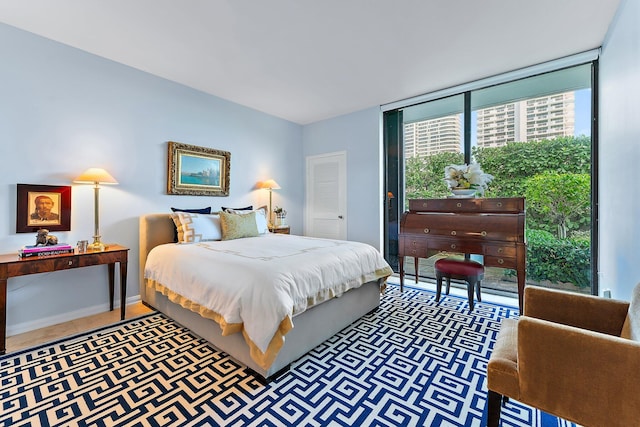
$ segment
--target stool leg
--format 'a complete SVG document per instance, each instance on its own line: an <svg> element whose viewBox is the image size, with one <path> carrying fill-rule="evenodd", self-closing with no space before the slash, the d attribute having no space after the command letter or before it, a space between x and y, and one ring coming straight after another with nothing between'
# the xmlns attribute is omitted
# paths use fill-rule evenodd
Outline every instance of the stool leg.
<svg viewBox="0 0 640 427"><path fill-rule="evenodd" d="M468 277L467 283L468 299L470 312L474 310L474 294L475 286L476 282Z"/></svg>
<svg viewBox="0 0 640 427"><path fill-rule="evenodd" d="M476 291L478 302L481 302L481 282L479 279L476 284Z"/></svg>
<svg viewBox="0 0 640 427"><path fill-rule="evenodd" d="M414 257L414 264L415 278L415 282L417 285L419 278L419 257Z"/></svg>
<svg viewBox="0 0 640 427"><path fill-rule="evenodd" d="M438 303L440 302L442 283L442 274L438 273L436 275L437 282L436 285L436 302Z"/></svg>
<svg viewBox="0 0 640 427"><path fill-rule="evenodd" d="M449 295L450 291L450 276L447 276L446 279L446 294Z"/></svg>

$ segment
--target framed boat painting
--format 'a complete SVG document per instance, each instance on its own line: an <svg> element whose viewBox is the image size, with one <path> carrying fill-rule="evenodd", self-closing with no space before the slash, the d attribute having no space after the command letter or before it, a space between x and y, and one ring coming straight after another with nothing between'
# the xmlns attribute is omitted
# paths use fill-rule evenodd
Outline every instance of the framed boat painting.
<svg viewBox="0 0 640 427"><path fill-rule="evenodd" d="M229 196L230 160L230 152L169 141L168 146L168 178L167 193L179 195L220 196Z"/></svg>

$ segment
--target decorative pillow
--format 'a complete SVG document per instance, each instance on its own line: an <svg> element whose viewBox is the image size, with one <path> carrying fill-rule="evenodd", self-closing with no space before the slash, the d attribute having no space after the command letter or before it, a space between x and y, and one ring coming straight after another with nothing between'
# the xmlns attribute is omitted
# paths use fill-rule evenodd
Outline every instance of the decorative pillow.
<svg viewBox="0 0 640 427"><path fill-rule="evenodd" d="M202 241L221 240L222 235L220 223L220 216L216 214L207 215L183 212L177 212L170 214L173 220L177 230L179 243L193 243Z"/></svg>
<svg viewBox="0 0 640 427"><path fill-rule="evenodd" d="M210 214L211 212L211 207L202 208L198 209L187 209L177 208L171 207L172 212L184 212L202 214Z"/></svg>
<svg viewBox="0 0 640 427"><path fill-rule="evenodd" d="M252 211L246 214L240 214L224 212L220 212L220 220L222 232L222 240L229 240L247 237L255 237L259 235L256 223L256 215L254 211Z"/></svg>
<svg viewBox="0 0 640 427"><path fill-rule="evenodd" d="M636 341L640 341L640 283L635 286L632 292L628 313L623 326L621 334L621 337Z"/></svg>
<svg viewBox="0 0 640 427"><path fill-rule="evenodd" d="M253 210L253 206L252 205L245 207L241 208L237 208L221 207L221 210L224 211L230 211L228 210L235 211L249 211Z"/></svg>
<svg viewBox="0 0 640 427"><path fill-rule="evenodd" d="M202 208L198 209L189 209L177 208L171 207L172 212L186 212L191 213L206 214L210 214L211 212L211 207ZM177 227L174 226L174 237L173 241L175 242L179 242Z"/></svg>
<svg viewBox="0 0 640 427"><path fill-rule="evenodd" d="M238 210L226 209L225 212L233 214L244 215L252 213L256 213L256 224L259 234L264 234L268 232L268 223L266 215L267 210L266 206L265 206L252 210Z"/></svg>

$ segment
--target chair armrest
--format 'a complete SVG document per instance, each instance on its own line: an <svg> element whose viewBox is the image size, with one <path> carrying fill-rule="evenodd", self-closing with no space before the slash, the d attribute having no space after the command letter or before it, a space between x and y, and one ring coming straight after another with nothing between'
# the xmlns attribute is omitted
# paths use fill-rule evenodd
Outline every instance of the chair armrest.
<svg viewBox="0 0 640 427"><path fill-rule="evenodd" d="M521 401L580 424L616 426L637 425L640 405L640 343L630 340L528 317L523 315L518 322L518 371Z"/></svg>
<svg viewBox="0 0 640 427"><path fill-rule="evenodd" d="M612 335L619 336L628 311L629 303L627 302L594 296L561 291L532 286L526 286L524 297L524 314L527 316Z"/></svg>

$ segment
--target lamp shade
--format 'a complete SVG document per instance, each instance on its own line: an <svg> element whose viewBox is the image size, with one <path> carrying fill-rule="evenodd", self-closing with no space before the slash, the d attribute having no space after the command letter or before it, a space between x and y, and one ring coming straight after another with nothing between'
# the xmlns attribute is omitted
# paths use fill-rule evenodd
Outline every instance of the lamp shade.
<svg viewBox="0 0 640 427"><path fill-rule="evenodd" d="M98 184L118 184L118 182L105 170L101 168L89 168L74 180L75 183Z"/></svg>
<svg viewBox="0 0 640 427"><path fill-rule="evenodd" d="M258 188L264 189L268 189L272 190L277 189L282 189L276 181L272 179L268 179L268 180L260 182L258 186Z"/></svg>

